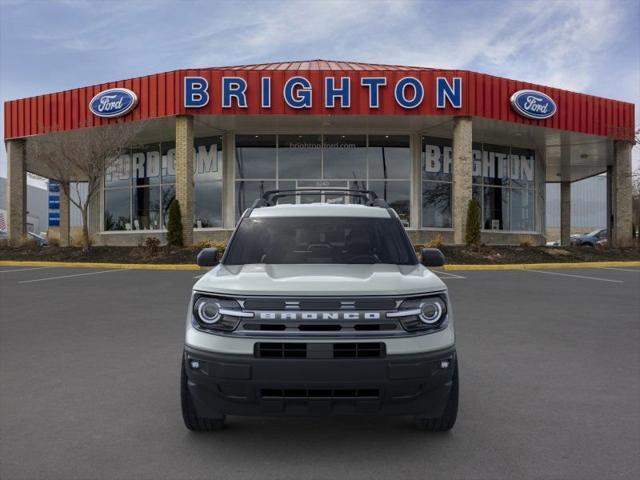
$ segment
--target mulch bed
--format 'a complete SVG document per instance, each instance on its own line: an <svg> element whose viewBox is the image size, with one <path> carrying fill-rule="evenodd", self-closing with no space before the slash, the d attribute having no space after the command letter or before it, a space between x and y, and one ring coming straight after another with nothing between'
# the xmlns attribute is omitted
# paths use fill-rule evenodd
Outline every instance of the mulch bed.
<svg viewBox="0 0 640 480"><path fill-rule="evenodd" d="M564 263L602 261L640 261L640 248L636 247L623 249L582 247L545 247L495 246L482 246L475 249L467 247L453 246L442 246L441 249L444 254L448 264L502 264L525 263Z"/></svg>
<svg viewBox="0 0 640 480"><path fill-rule="evenodd" d="M640 248L616 249L599 249L588 247L531 247L509 246L483 246L476 249L458 246L441 246L448 264L498 264L521 263L557 263L603 261L640 261ZM155 251L140 246L135 247L97 246L84 253L80 247L37 247L31 246L15 247L1 246L0 251L0 260L47 261L128 263L171 264L194 264L199 248L178 248L160 247Z"/></svg>
<svg viewBox="0 0 640 480"><path fill-rule="evenodd" d="M144 247L106 246L99 246L91 247L89 251L84 253L81 247L10 247L2 246L0 250L0 260L50 261L85 262L171 264L195 264L199 249L193 248L175 248L161 247L154 252Z"/></svg>

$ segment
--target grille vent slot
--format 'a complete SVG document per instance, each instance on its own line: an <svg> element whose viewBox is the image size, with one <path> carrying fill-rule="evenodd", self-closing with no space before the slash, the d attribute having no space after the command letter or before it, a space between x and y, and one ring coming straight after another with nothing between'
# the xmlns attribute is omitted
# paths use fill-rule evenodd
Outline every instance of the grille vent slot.
<svg viewBox="0 0 640 480"><path fill-rule="evenodd" d="M341 358L380 358L385 356L385 347L384 343L372 342L350 343L316 344L311 345L315 348L308 347L306 343L299 343L261 342L256 344L255 349L255 356L261 358L323 358L328 359L332 358L336 359ZM321 350L317 349L321 346L327 346L326 354Z"/></svg>
<svg viewBox="0 0 640 480"><path fill-rule="evenodd" d="M379 389L349 389L341 388L339 389L261 389L260 393L262 398L266 399L270 398L303 399L313 399L317 398L324 399L350 399L379 398L380 394Z"/></svg>

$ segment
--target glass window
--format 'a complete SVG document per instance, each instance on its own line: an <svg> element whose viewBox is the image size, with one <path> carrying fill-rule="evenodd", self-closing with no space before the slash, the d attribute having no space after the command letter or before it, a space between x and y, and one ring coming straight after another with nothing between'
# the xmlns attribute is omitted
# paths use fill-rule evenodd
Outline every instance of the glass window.
<svg viewBox="0 0 640 480"><path fill-rule="evenodd" d="M477 201L481 208L482 208L482 187L478 185L473 185L472 188L472 199Z"/></svg>
<svg viewBox="0 0 640 480"><path fill-rule="evenodd" d="M272 180L264 180L260 181L236 181L235 189L236 201L236 218L240 217L244 211L252 205L254 201L262 196L264 192L276 189L276 182Z"/></svg>
<svg viewBox="0 0 640 480"><path fill-rule="evenodd" d="M322 177L322 139L321 135L278 135L278 174L279 178L290 179L310 179Z"/></svg>
<svg viewBox="0 0 640 480"><path fill-rule="evenodd" d="M163 225L165 228L168 223L168 213L171 203L175 198L175 185L163 185L161 189L161 193L162 197L161 199L162 211Z"/></svg>
<svg viewBox="0 0 640 480"><path fill-rule="evenodd" d="M276 178L276 135L236 135L236 178L243 179L271 179Z"/></svg>
<svg viewBox="0 0 640 480"><path fill-rule="evenodd" d="M194 208L194 228L214 228L222 226L222 181L215 182L195 183L194 190L194 197L195 201Z"/></svg>
<svg viewBox="0 0 640 480"><path fill-rule="evenodd" d="M497 187L484 187L484 224L483 228L486 230L509 230L509 189Z"/></svg>
<svg viewBox="0 0 640 480"><path fill-rule="evenodd" d="M481 143L472 143L472 157L473 161L472 168L472 182L478 184L482 184L482 177L483 153L482 149L483 147Z"/></svg>
<svg viewBox="0 0 640 480"><path fill-rule="evenodd" d="M222 180L222 137L218 136L201 138L195 140L194 171L194 182L196 183L209 181Z"/></svg>
<svg viewBox="0 0 640 480"><path fill-rule="evenodd" d="M163 183L175 183L175 142L165 142L161 144L161 177Z"/></svg>
<svg viewBox="0 0 640 480"><path fill-rule="evenodd" d="M452 187L451 183L439 182L422 182L422 224L424 227L441 228L452 228L452 216L451 212L452 200Z"/></svg>
<svg viewBox="0 0 640 480"><path fill-rule="evenodd" d="M326 179L365 179L367 175L366 166L367 162L366 151L366 135L328 135L324 137L323 150L323 177Z"/></svg>
<svg viewBox="0 0 640 480"><path fill-rule="evenodd" d="M132 164L132 176L134 186L158 185L160 183L161 165L160 144L152 144L132 148L131 154Z"/></svg>
<svg viewBox="0 0 640 480"><path fill-rule="evenodd" d="M160 187L134 187L132 192L133 206L133 213L132 230L155 230L160 229Z"/></svg>
<svg viewBox="0 0 640 480"><path fill-rule="evenodd" d="M517 189L511 189L510 203L511 211L511 224L510 229L514 231L534 231L534 226L535 196L533 190Z"/></svg>
<svg viewBox="0 0 640 480"><path fill-rule="evenodd" d="M409 179L411 170L410 152L409 143L409 137L401 135L369 135L368 158L368 177L371 179Z"/></svg>
<svg viewBox="0 0 640 480"><path fill-rule="evenodd" d="M130 186L131 170L131 157L130 150L127 150L116 158L106 170L105 179L105 188L118 187Z"/></svg>
<svg viewBox="0 0 640 480"><path fill-rule="evenodd" d="M482 174L483 172L484 185L498 185L509 186L509 161L510 147L491 145L485 145L483 147Z"/></svg>
<svg viewBox="0 0 640 480"><path fill-rule="evenodd" d="M283 180L279 180L277 189L282 190L292 190L296 189L297 181ZM278 198L277 203L280 204L292 204L296 203L296 199L292 195L287 197Z"/></svg>
<svg viewBox="0 0 640 480"><path fill-rule="evenodd" d="M369 181L369 189L375 191L378 196L385 199L390 206L397 212L404 226L409 226L410 218L410 183L407 181L374 181Z"/></svg>
<svg viewBox="0 0 640 480"><path fill-rule="evenodd" d="M131 192L130 188L124 189L111 189L105 190L104 205L104 231L125 230L131 230L130 210L131 202L130 200Z"/></svg>
<svg viewBox="0 0 640 480"><path fill-rule="evenodd" d="M224 261L226 265L265 264L311 264L315 263L334 264L373 264L416 265L417 258L405 232L395 219L388 218L320 217L295 217L283 218L273 217L271 218L245 218L239 226L230 244Z"/></svg>
<svg viewBox="0 0 640 480"><path fill-rule="evenodd" d="M422 142L423 146L422 151L422 180L452 181L452 153L451 140L447 139L428 137L423 137Z"/></svg>
<svg viewBox="0 0 640 480"><path fill-rule="evenodd" d="M534 150L516 148L512 148L510 156L510 167L511 185L515 187L535 188L534 180L535 162L535 154Z"/></svg>
<svg viewBox="0 0 640 480"><path fill-rule="evenodd" d="M194 143L195 152L194 159L194 228L218 228L222 226L222 136L213 136L196 139Z"/></svg>
<svg viewBox="0 0 640 480"><path fill-rule="evenodd" d="M422 226L430 228L452 228L452 175L453 171L451 140L431 137L422 137Z"/></svg>

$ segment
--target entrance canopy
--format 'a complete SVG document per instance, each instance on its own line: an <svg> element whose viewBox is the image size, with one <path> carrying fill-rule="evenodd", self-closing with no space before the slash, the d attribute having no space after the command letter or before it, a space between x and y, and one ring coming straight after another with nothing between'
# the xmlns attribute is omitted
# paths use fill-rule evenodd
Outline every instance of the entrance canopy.
<svg viewBox="0 0 640 480"><path fill-rule="evenodd" d="M5 102L5 140L107 124L111 122L129 122L180 115L226 116L279 115L302 117L313 115L346 116L468 116L629 141L633 140L634 104L468 71L316 60L310 61L173 71ZM115 92L100 94L113 89L125 89L134 96L127 99ZM521 102L514 102L512 97L519 92L534 92L534 96L524 95Z"/></svg>
<svg viewBox="0 0 640 480"><path fill-rule="evenodd" d="M474 119L474 140L502 142L507 138L521 140L545 157L547 181L573 181L603 172L613 159L613 140L634 141L634 108L632 104L469 71L319 60L292 62L172 71L5 102L5 140L118 123L148 121L143 136L173 138L175 115L195 116L196 135L230 131L254 131L277 132L306 130L316 133L333 131L360 132L368 130L409 131L431 135L450 133L453 117L468 116ZM39 165L27 164L27 170L46 176ZM521 95L521 103L513 99L520 92L531 92Z"/></svg>

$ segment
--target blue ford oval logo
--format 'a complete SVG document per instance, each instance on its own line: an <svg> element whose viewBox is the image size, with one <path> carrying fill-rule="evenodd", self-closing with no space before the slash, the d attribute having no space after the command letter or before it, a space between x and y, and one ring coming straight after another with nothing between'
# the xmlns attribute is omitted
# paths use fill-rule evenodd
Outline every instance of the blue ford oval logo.
<svg viewBox="0 0 640 480"><path fill-rule="evenodd" d="M550 118L556 113L557 107L552 98L545 94L534 90L521 90L514 93L511 97L511 103L514 109L521 115L528 118L541 120Z"/></svg>
<svg viewBox="0 0 640 480"><path fill-rule="evenodd" d="M113 118L122 116L128 113L137 105L138 99L136 94L131 90L123 88L112 88L101 92L92 98L89 104L89 108L94 115L105 118Z"/></svg>

